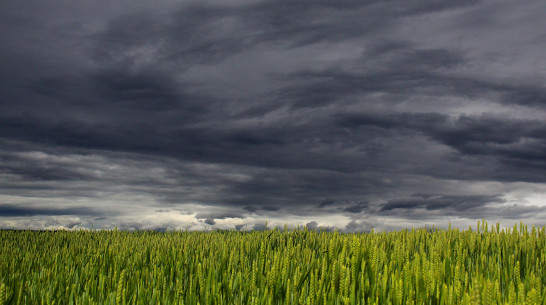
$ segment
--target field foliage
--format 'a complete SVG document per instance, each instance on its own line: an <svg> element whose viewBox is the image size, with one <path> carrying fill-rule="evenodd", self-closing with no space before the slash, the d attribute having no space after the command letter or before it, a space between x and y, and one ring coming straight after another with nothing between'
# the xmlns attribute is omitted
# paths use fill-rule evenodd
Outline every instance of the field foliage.
<svg viewBox="0 0 546 305"><path fill-rule="evenodd" d="M235 304L537 304L546 304L546 228L528 228L522 224L506 230L500 230L498 225L490 227L479 222L477 228L464 230L416 229L390 232L351 234L297 230L187 232L61 231L0 231L0 304Z"/></svg>

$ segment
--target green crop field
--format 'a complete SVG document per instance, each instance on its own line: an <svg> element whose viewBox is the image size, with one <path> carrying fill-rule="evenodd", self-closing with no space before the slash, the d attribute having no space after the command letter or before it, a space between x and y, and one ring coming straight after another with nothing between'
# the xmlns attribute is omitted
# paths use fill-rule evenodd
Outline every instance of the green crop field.
<svg viewBox="0 0 546 305"><path fill-rule="evenodd" d="M0 304L243 304L546 304L546 228L528 228L522 224L506 230L500 230L498 225L489 227L482 222L477 228L464 230L418 229L390 232L351 234L297 230L185 232L63 231L0 231Z"/></svg>

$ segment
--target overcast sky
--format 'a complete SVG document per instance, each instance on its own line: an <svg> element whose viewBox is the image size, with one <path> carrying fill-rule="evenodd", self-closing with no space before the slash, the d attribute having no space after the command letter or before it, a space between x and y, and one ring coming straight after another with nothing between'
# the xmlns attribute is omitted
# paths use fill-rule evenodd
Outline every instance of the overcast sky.
<svg viewBox="0 0 546 305"><path fill-rule="evenodd" d="M0 4L0 228L108 228L169 230L258 229L286 224L351 231L386 230L428 225L469 227L481 218L508 226L518 222L546 225L546 1L260 1L248 0L226 1L27 1L3 0Z"/></svg>

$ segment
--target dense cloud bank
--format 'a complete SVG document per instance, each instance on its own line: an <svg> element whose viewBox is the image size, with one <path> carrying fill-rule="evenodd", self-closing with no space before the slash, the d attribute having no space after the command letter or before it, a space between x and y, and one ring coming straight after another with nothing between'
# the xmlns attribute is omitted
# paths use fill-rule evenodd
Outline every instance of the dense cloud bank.
<svg viewBox="0 0 546 305"><path fill-rule="evenodd" d="M538 0L524 4L507 1L359 1L230 1L194 1L184 2L98 1L52 1L28 5L10 0L0 4L0 219L1 228L111 228L168 230L173 229L264 229L266 220L272 226L306 226L312 229L343 229L350 232L452 223L465 228L480 218L509 225L520 220L533 224L546 224L546 66L543 54L546 42L546 4Z"/></svg>

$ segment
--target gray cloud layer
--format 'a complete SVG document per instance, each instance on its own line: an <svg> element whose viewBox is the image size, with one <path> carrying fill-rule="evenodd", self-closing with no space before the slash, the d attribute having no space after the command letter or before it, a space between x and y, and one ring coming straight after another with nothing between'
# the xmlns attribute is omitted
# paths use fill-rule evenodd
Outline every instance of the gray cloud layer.
<svg viewBox="0 0 546 305"><path fill-rule="evenodd" d="M545 4L537 1L522 5L507 1L446 1L439 3L424 1L237 1L227 5L217 1L180 3L158 2L89 1L82 3L55 1L30 6L10 1L0 4L0 93L0 227L121 227L131 229L216 228L259 229L267 219L274 225L303 225L354 231L430 224L445 225L449 220L462 227L481 217L508 222L521 219L540 225L546 218L546 78L543 52L546 42Z"/></svg>

